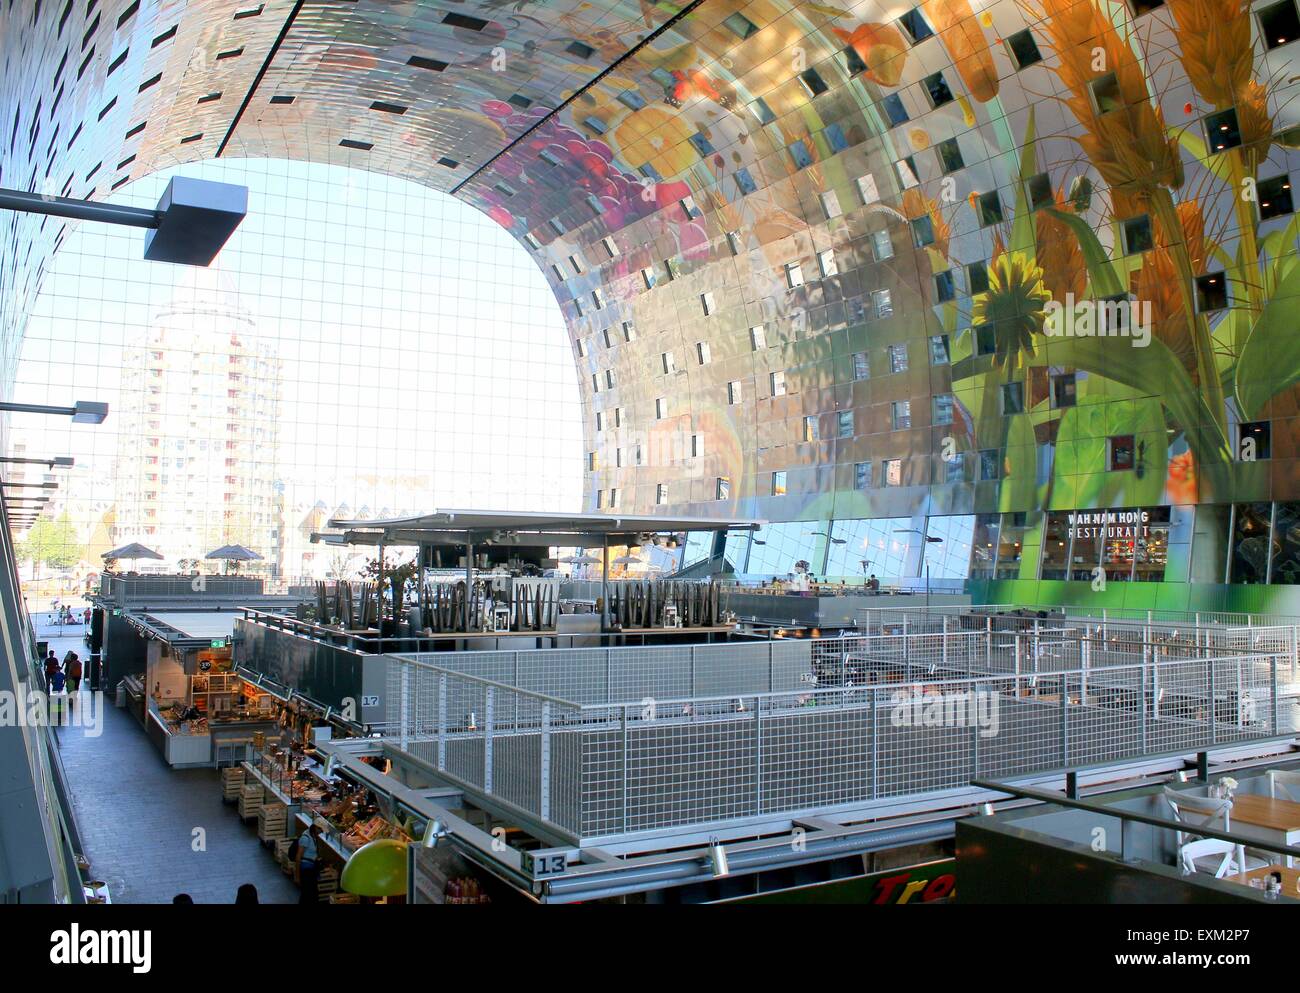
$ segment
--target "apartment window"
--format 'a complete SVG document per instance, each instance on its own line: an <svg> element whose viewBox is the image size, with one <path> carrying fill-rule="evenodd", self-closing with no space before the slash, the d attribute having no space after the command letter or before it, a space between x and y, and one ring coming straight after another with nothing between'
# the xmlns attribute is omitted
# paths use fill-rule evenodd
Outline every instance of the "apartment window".
<svg viewBox="0 0 1300 993"><path fill-rule="evenodd" d="M887 459L883 461L883 470L881 483L882 487L896 487L902 485L901 459Z"/></svg>
<svg viewBox="0 0 1300 993"><path fill-rule="evenodd" d="M1283 175L1258 182L1257 190L1260 219L1265 220L1292 213L1294 209L1289 175ZM1292 0L1286 0L1289 6Z"/></svg>
<svg viewBox="0 0 1300 993"><path fill-rule="evenodd" d="M1239 425L1236 457L1238 461L1256 461L1271 458L1271 423L1267 421L1244 422Z"/></svg>
<svg viewBox="0 0 1300 993"><path fill-rule="evenodd" d="M932 106L936 109L953 101L954 97L952 92L944 77L942 72L936 72L922 78L922 84L928 95Z"/></svg>
<svg viewBox="0 0 1300 993"><path fill-rule="evenodd" d="M903 189L910 189L919 185L919 176L914 157L908 156L895 162L896 173Z"/></svg>
<svg viewBox="0 0 1300 993"><path fill-rule="evenodd" d="M906 12L899 17L898 22L909 40L914 44L918 43L933 35L933 31L919 5Z"/></svg>
<svg viewBox="0 0 1300 993"><path fill-rule="evenodd" d="M1121 230L1125 254L1138 254L1151 250L1153 244L1151 223L1148 215L1141 215L1121 222Z"/></svg>
<svg viewBox="0 0 1300 993"><path fill-rule="evenodd" d="M586 350L582 339L577 339L575 342L576 355L580 358L585 357L586 353Z"/></svg>
<svg viewBox="0 0 1300 993"><path fill-rule="evenodd" d="M1196 278L1195 284L1197 303L1197 310L1202 313L1225 309L1228 305L1228 295L1226 279L1223 272L1215 272L1206 274Z"/></svg>
<svg viewBox="0 0 1300 993"><path fill-rule="evenodd" d="M593 451L588 453L587 464L588 471L596 471L598 467L598 460L597 453Z"/></svg>
<svg viewBox="0 0 1300 993"><path fill-rule="evenodd" d="M591 296L596 310L600 310L604 308L605 304L603 293L598 287L597 289L593 290Z"/></svg>
<svg viewBox="0 0 1300 993"><path fill-rule="evenodd" d="M722 501L728 500L730 495L730 478L725 476L716 477L715 486L715 500Z"/></svg>
<svg viewBox="0 0 1300 993"><path fill-rule="evenodd" d="M1052 377L1052 404L1056 409L1077 406L1077 378L1075 372L1065 374L1059 374Z"/></svg>
<svg viewBox="0 0 1300 993"><path fill-rule="evenodd" d="M615 376L613 370L610 369L605 371L605 384L607 389L613 389L615 386Z"/></svg>
<svg viewBox="0 0 1300 993"><path fill-rule="evenodd" d="M933 424L939 426L951 425L953 421L954 400L952 394L941 394L933 397Z"/></svg>
<svg viewBox="0 0 1300 993"><path fill-rule="evenodd" d="M680 275L680 262L675 258L670 258L663 261L666 279L669 282L676 280Z"/></svg>
<svg viewBox="0 0 1300 993"><path fill-rule="evenodd" d="M876 202L880 199L879 191L872 175L868 174L857 178L856 183L859 194L864 205L869 205Z"/></svg>
<svg viewBox="0 0 1300 993"><path fill-rule="evenodd" d="M976 354L981 356L994 354L996 350L996 336L993 326L985 324L974 328L975 346Z"/></svg>
<svg viewBox="0 0 1300 993"><path fill-rule="evenodd" d="M789 288L795 288L804 285L804 277L802 271L801 263L795 262L784 265L785 275Z"/></svg>
<svg viewBox="0 0 1300 993"><path fill-rule="evenodd" d="M601 333L604 344L607 349L612 348L614 343L611 328L604 328Z"/></svg>
<svg viewBox="0 0 1300 993"><path fill-rule="evenodd" d="M1000 200L996 191L989 191L978 196L977 207L982 227L1000 223L1004 220Z"/></svg>
<svg viewBox="0 0 1300 993"><path fill-rule="evenodd" d="M629 343L635 340L636 336L634 326L631 321L622 323L622 330L624 341Z"/></svg>
<svg viewBox="0 0 1300 993"><path fill-rule="evenodd" d="M818 254L818 263L823 277L830 277L838 274L838 270L835 257L833 250L828 250Z"/></svg>
<svg viewBox="0 0 1300 993"><path fill-rule="evenodd" d="M1001 391L1002 395L1002 412L1005 415L1024 413L1024 391L1022 382L1010 382L1002 385Z"/></svg>
<svg viewBox="0 0 1300 993"><path fill-rule="evenodd" d="M989 284L987 266L984 261L977 261L969 264L966 269L968 292L972 295L982 294L988 290Z"/></svg>
<svg viewBox="0 0 1300 993"><path fill-rule="evenodd" d="M952 457L944 462L945 470L945 483L951 483L962 482L965 478L965 468L964 453L953 453Z"/></svg>
<svg viewBox="0 0 1300 993"><path fill-rule="evenodd" d="M1107 439L1108 461L1108 467L1110 471L1125 471L1132 470L1135 465L1135 440L1133 435L1123 435L1121 436L1112 436Z"/></svg>
<svg viewBox="0 0 1300 993"><path fill-rule="evenodd" d="M1094 109L1098 115L1103 115L1120 109L1124 103L1116 72L1107 72L1089 81L1088 86Z"/></svg>
<svg viewBox="0 0 1300 993"><path fill-rule="evenodd" d="M641 270L641 276L646 289L650 289L654 287L657 281L653 268L647 267Z"/></svg>
<svg viewBox="0 0 1300 993"><path fill-rule="evenodd" d="M633 448L634 464L635 465L639 466L643 464L643 453L641 444L637 443Z"/></svg>
<svg viewBox="0 0 1300 993"><path fill-rule="evenodd" d="M622 427L621 407L616 407L613 411L613 424L615 428Z"/></svg>
<svg viewBox="0 0 1300 993"><path fill-rule="evenodd" d="M812 442L818 440L818 418L814 415L808 415L803 418L803 425L802 436L804 442Z"/></svg>
<svg viewBox="0 0 1300 993"><path fill-rule="evenodd" d="M660 398L655 399L655 415L657 420L661 420L665 418L667 413L667 407L666 398Z"/></svg>
<svg viewBox="0 0 1300 993"><path fill-rule="evenodd" d="M847 438L852 436L854 432L854 415L852 410L844 410L837 413L837 432L839 438Z"/></svg>
<svg viewBox="0 0 1300 993"><path fill-rule="evenodd" d="M815 69L810 68L800 74L800 79L804 87L811 97L815 98L828 90L829 86Z"/></svg>
<svg viewBox="0 0 1300 993"><path fill-rule="evenodd" d="M691 457L696 458L703 456L704 452L704 440L703 435L697 434L691 435Z"/></svg>
<svg viewBox="0 0 1300 993"><path fill-rule="evenodd" d="M777 471L772 473L771 486L771 496L784 496L787 492L787 475L786 471Z"/></svg>
<svg viewBox="0 0 1300 993"><path fill-rule="evenodd" d="M1041 61L1042 57L1033 37L1032 30L1026 29L1012 35L1005 40L1007 51L1018 71Z"/></svg>
<svg viewBox="0 0 1300 993"><path fill-rule="evenodd" d="M770 392L772 396L782 396L786 394L786 384L784 371L770 372Z"/></svg>
<svg viewBox="0 0 1300 993"><path fill-rule="evenodd" d="M662 371L664 375L669 375L676 372L675 360L671 351L661 353L661 359Z"/></svg>
<svg viewBox="0 0 1300 993"><path fill-rule="evenodd" d="M755 351L766 348L765 330L762 325L751 327L749 331L751 349Z"/></svg>
<svg viewBox="0 0 1300 993"><path fill-rule="evenodd" d="M1294 0L1283 0L1263 7L1256 12L1262 37L1268 50L1275 49L1300 37L1300 19L1297 15Z"/></svg>
<svg viewBox="0 0 1300 993"><path fill-rule="evenodd" d="M936 274L933 278L937 302L943 303L953 301L956 295L955 281L951 270Z"/></svg>
<svg viewBox="0 0 1300 993"><path fill-rule="evenodd" d="M595 415L595 429L598 433L604 431L604 418L603 413L598 411Z"/></svg>
<svg viewBox="0 0 1300 993"><path fill-rule="evenodd" d="M1037 210L1054 205L1054 197L1049 173L1040 173L1029 177L1026 181L1026 191L1031 209Z"/></svg>
<svg viewBox="0 0 1300 993"><path fill-rule="evenodd" d="M979 473L981 481L992 481L1000 478L1001 460L998 450L980 450L979 455Z"/></svg>
<svg viewBox="0 0 1300 993"><path fill-rule="evenodd" d="M883 98L880 105L892 126L898 126L909 121L909 116L899 94L895 93Z"/></svg>
<svg viewBox="0 0 1300 993"><path fill-rule="evenodd" d="M737 231L732 231L727 233L726 237L729 248L733 256L739 255L742 250L741 234Z"/></svg>
<svg viewBox="0 0 1300 993"><path fill-rule="evenodd" d="M722 23L738 37L743 40L749 38L759 30L755 24L740 13L733 13L724 19Z"/></svg>
<svg viewBox="0 0 1300 993"><path fill-rule="evenodd" d="M1217 152L1240 146L1242 141L1235 109L1231 107L1206 117L1204 121L1207 139L1211 149Z"/></svg>
<svg viewBox="0 0 1300 993"><path fill-rule="evenodd" d="M619 506L619 491L615 488L611 488L609 492L609 505L612 510Z"/></svg>
<svg viewBox="0 0 1300 993"><path fill-rule="evenodd" d="M856 381L869 379L870 375L870 371L868 355L865 351L852 354L853 379Z"/></svg>
<svg viewBox="0 0 1300 993"><path fill-rule="evenodd" d="M894 256L894 251L890 234L887 230L881 229L871 234L874 259L878 262L886 261Z"/></svg>
<svg viewBox="0 0 1300 993"><path fill-rule="evenodd" d="M709 343L702 341L696 343L697 360L699 365L707 365L711 360L711 353Z"/></svg>
<svg viewBox="0 0 1300 993"><path fill-rule="evenodd" d="M935 335L929 337L930 361L932 365L947 365L950 361L949 339L947 335Z"/></svg>
<svg viewBox="0 0 1300 993"><path fill-rule="evenodd" d="M964 162L957 139L953 137L940 142L935 146L942 170L945 175L964 168Z"/></svg>
<svg viewBox="0 0 1300 993"><path fill-rule="evenodd" d="M657 505L662 505L667 503L668 495L667 484L663 483L659 483L656 487L656 497L655 501Z"/></svg>
<svg viewBox="0 0 1300 993"><path fill-rule="evenodd" d="M842 210L837 195L834 191L828 191L820 195L820 199L823 211L827 219L831 219L842 214Z"/></svg>
<svg viewBox="0 0 1300 993"><path fill-rule="evenodd" d="M705 316L709 316L713 314L716 308L714 295L712 291L704 292L700 297L700 301L703 312Z"/></svg>
<svg viewBox="0 0 1300 993"><path fill-rule="evenodd" d="M857 462L854 467L854 484L856 489L861 490L870 488L872 484L872 467L870 462Z"/></svg>
<svg viewBox="0 0 1300 993"><path fill-rule="evenodd" d="M931 219L928 214L911 220L910 223L916 247L922 248L933 244L935 240Z"/></svg>
<svg viewBox="0 0 1300 993"><path fill-rule="evenodd" d="M735 405L741 403L741 383L738 381L732 381L727 383L728 405Z"/></svg>
<svg viewBox="0 0 1300 993"><path fill-rule="evenodd" d="M911 427L911 410L910 399L891 402L891 417L893 430L903 430Z"/></svg>
<svg viewBox="0 0 1300 993"><path fill-rule="evenodd" d="M601 388L600 385L600 380L598 374L592 374L592 387L593 393L599 393Z"/></svg>
<svg viewBox="0 0 1300 993"><path fill-rule="evenodd" d="M610 258L614 258L620 254L616 244L611 237L604 237L601 243Z"/></svg>
<svg viewBox="0 0 1300 993"><path fill-rule="evenodd" d="M871 297L876 319L883 319L892 316L893 312L891 291L886 289L880 289L872 292Z"/></svg>
<svg viewBox="0 0 1300 993"><path fill-rule="evenodd" d="M888 354L891 373L899 373L907 371L908 367L908 359L907 348L905 344L900 343L888 345Z"/></svg>

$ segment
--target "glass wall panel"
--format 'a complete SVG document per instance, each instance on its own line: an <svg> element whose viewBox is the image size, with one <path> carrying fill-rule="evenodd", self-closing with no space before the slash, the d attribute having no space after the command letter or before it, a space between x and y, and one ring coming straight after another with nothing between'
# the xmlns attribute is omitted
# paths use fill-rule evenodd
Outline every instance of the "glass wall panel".
<svg viewBox="0 0 1300 993"><path fill-rule="evenodd" d="M918 536L898 533L913 526L910 517L892 519L834 521L832 533L835 538L844 539L844 545L831 543L826 571L827 577L833 579L860 579L865 576L875 575L882 583L894 582L905 577L907 554L910 541L916 540Z"/></svg>
<svg viewBox="0 0 1300 993"><path fill-rule="evenodd" d="M975 525L975 515L932 517L927 520L927 537L943 538L942 542L927 542L925 549L925 563L929 568L930 579L966 579L970 576Z"/></svg>
<svg viewBox="0 0 1300 993"><path fill-rule="evenodd" d="M1072 512L1053 512L1048 514L1044 535L1040 577L1045 580L1064 580L1069 578L1070 531Z"/></svg>
<svg viewBox="0 0 1300 993"><path fill-rule="evenodd" d="M1164 580L1169 560L1171 521L1170 507L1155 507L1143 512L1146 516L1141 523L1141 531L1136 540L1133 580L1141 582L1158 582Z"/></svg>
<svg viewBox="0 0 1300 993"><path fill-rule="evenodd" d="M1066 541L1072 540L1070 564L1070 578L1076 581L1093 581L1100 563L1101 550L1105 535L1105 525L1109 517L1109 511L1081 511L1070 514L1070 527Z"/></svg>
<svg viewBox="0 0 1300 993"><path fill-rule="evenodd" d="M743 574L746 570L746 563L751 539L748 531L741 532L728 532L724 550L724 556L728 569L735 574Z"/></svg>
<svg viewBox="0 0 1300 993"><path fill-rule="evenodd" d="M1026 539L1031 531L1031 526L1024 512L1002 514L996 565L996 579L1020 579L1022 557L1025 549Z"/></svg>
<svg viewBox="0 0 1300 993"><path fill-rule="evenodd" d="M971 579L993 579L995 575L995 567L999 544L999 525L1001 514L980 514L975 519L972 541L972 556L970 572Z"/></svg>
<svg viewBox="0 0 1300 993"><path fill-rule="evenodd" d="M1274 539L1272 545L1273 559L1270 582L1274 584L1293 585L1300 584L1300 503L1280 502L1276 504L1276 513L1274 525Z"/></svg>
<svg viewBox="0 0 1300 993"><path fill-rule="evenodd" d="M687 536L680 568L684 569L705 560L710 556L716 532L690 532Z"/></svg>
<svg viewBox="0 0 1300 993"><path fill-rule="evenodd" d="M822 528L819 522L799 521L770 524L755 534L746 571L747 575L759 577L785 577L793 573L796 562L807 561L811 566L813 572L819 574L820 562L816 561L816 553L820 537L809 533Z"/></svg>
<svg viewBox="0 0 1300 993"><path fill-rule="evenodd" d="M1265 583L1268 563L1270 555L1270 524L1272 505L1268 503L1235 504L1230 566L1230 582L1246 584Z"/></svg>

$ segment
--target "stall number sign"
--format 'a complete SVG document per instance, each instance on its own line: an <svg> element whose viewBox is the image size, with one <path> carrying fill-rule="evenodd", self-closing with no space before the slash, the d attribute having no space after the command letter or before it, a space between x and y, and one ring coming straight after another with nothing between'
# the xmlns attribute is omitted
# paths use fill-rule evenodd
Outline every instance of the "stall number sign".
<svg viewBox="0 0 1300 993"><path fill-rule="evenodd" d="M1106 538L1131 539L1148 538L1150 533L1150 523L1151 511L1144 509L1139 510L1121 511L1076 512L1069 515L1069 532L1071 539L1094 539L1103 533Z"/></svg>
<svg viewBox="0 0 1300 993"><path fill-rule="evenodd" d="M521 862L524 872L531 874L533 878L556 875L564 872L567 866L567 859L565 853L542 852L538 853L523 851L521 855Z"/></svg>
<svg viewBox="0 0 1300 993"><path fill-rule="evenodd" d="M380 705L380 695L363 695L361 698L361 704L362 708L377 707Z"/></svg>

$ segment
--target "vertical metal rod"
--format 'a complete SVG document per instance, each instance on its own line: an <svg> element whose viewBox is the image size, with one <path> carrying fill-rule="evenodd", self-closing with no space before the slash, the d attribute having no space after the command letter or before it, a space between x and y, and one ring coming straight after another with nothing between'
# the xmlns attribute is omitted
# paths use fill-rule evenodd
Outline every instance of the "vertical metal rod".
<svg viewBox="0 0 1300 993"><path fill-rule="evenodd" d="M484 708L484 792L490 795L493 791L493 733L495 686L486 686L484 697L485 701Z"/></svg>
<svg viewBox="0 0 1300 993"><path fill-rule="evenodd" d="M468 634L471 630L471 623L472 613L471 606L473 594L473 566L474 548L472 538L469 532L467 532L466 551L466 587L463 614L464 631Z"/></svg>
<svg viewBox="0 0 1300 993"><path fill-rule="evenodd" d="M551 702L544 699L541 703L540 726L540 751L539 814L544 821L550 819L550 802L551 788L550 765L550 749L551 741L550 720Z"/></svg>
<svg viewBox="0 0 1300 993"><path fill-rule="evenodd" d="M439 675L438 684L439 689L438 696L437 731L438 735L437 758L437 766L440 771L446 769L447 721L447 677L445 673Z"/></svg>
<svg viewBox="0 0 1300 993"><path fill-rule="evenodd" d="M410 668L408 664L402 664L400 675L399 713L400 729L400 746L403 751L408 751L410 723Z"/></svg>
<svg viewBox="0 0 1300 993"><path fill-rule="evenodd" d="M1209 740L1211 744L1215 744L1217 740L1217 710L1215 676L1215 664L1213 659L1208 659L1207 663L1208 675L1208 694ZM1238 696L1238 711L1240 715L1240 696Z"/></svg>
<svg viewBox="0 0 1300 993"><path fill-rule="evenodd" d="M602 567L601 590L601 626L603 631L609 628L608 578L609 564L609 553L608 534L603 534L602 539Z"/></svg>
<svg viewBox="0 0 1300 993"><path fill-rule="evenodd" d="M621 813L621 833L626 833L628 829L628 804L629 800L628 789L629 760L628 753L629 739L628 716L628 705L623 705L621 719L621 747L620 751L621 771L620 805Z"/></svg>
<svg viewBox="0 0 1300 993"><path fill-rule="evenodd" d="M878 799L880 795L879 784L879 726L878 715L879 693L878 688L871 688L869 697L871 717L870 724L871 729L870 754L871 789L870 794L872 799Z"/></svg>
<svg viewBox="0 0 1300 993"><path fill-rule="evenodd" d="M1069 708L1068 675L1062 672L1060 684L1060 723L1061 745L1061 763L1063 767L1069 765Z"/></svg>
<svg viewBox="0 0 1300 993"><path fill-rule="evenodd" d="M756 695L754 699L755 769L755 806L754 813L758 815L763 813L763 758L762 737L763 733L762 712L762 696Z"/></svg>
<svg viewBox="0 0 1300 993"><path fill-rule="evenodd" d="M1271 723L1270 734L1277 734L1279 727L1279 712L1277 660L1274 656L1270 661L1270 671Z"/></svg>

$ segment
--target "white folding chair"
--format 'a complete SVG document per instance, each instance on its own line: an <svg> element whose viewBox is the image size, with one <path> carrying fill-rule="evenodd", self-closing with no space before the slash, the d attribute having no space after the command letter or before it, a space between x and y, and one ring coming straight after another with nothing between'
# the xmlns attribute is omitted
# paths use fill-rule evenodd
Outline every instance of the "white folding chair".
<svg viewBox="0 0 1300 993"><path fill-rule="evenodd" d="M1294 802L1300 802L1300 771L1279 770L1271 769L1266 772L1266 777L1268 784L1270 797Z"/></svg>
<svg viewBox="0 0 1300 993"><path fill-rule="evenodd" d="M1176 830L1176 841L1180 861L1186 869L1188 863L1183 854L1188 845L1208 841L1212 843L1191 857L1192 871L1196 871L1196 859L1202 859L1201 870L1218 872L1222 867L1222 853L1226 850L1229 861L1235 861L1232 871L1246 871L1268 864L1263 860L1247 856L1242 846L1215 839L1202 839L1195 828L1208 828L1229 832L1232 801L1227 798L1203 797L1165 787L1162 793L1172 809L1175 821L1186 826L1188 830Z"/></svg>
<svg viewBox="0 0 1300 993"><path fill-rule="evenodd" d="M1183 871L1189 875L1201 871L1212 872L1216 879L1241 871L1239 867L1245 862L1243 846L1216 839L1203 839L1196 841L1190 841L1180 847L1179 856Z"/></svg>

